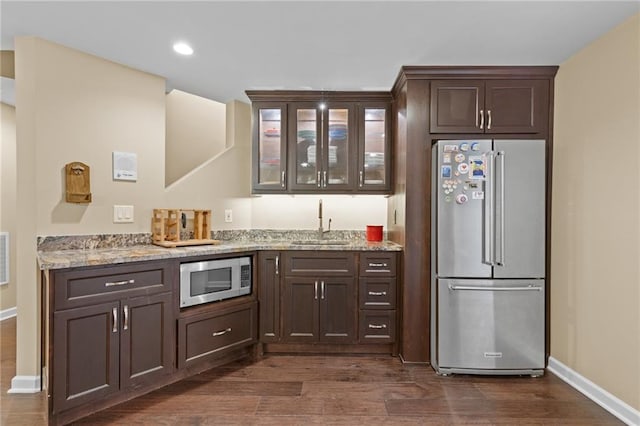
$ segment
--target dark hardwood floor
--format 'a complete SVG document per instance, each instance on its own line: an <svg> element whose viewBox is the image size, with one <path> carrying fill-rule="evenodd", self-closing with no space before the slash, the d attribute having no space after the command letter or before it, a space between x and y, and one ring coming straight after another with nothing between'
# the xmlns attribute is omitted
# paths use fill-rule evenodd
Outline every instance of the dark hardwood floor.
<svg viewBox="0 0 640 426"><path fill-rule="evenodd" d="M396 358L384 356L294 356L273 355L256 362L242 361L192 377L86 418L76 424L84 425L134 424L157 425L296 425L321 424L350 425L364 424L371 425L499 424L506 425L607 425L622 424L616 418L550 373L541 378L465 376L437 377L430 367L418 365L404 365ZM45 425L45 401L43 393L34 395L7 395L6 391L15 372L15 318L0 322L1 344L0 405L2 425Z"/></svg>

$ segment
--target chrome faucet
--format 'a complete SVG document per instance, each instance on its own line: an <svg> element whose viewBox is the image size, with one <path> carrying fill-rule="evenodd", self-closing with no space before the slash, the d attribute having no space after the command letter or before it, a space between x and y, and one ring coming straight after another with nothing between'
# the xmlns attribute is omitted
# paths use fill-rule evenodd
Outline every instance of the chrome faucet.
<svg viewBox="0 0 640 426"><path fill-rule="evenodd" d="M322 199L320 199L319 202L319 211L318 216L319 220L318 237L319 239L323 239L325 233L329 233L331 229L330 230L331 224L331 218L329 218L328 225L328 230L323 230L323 216L322 203Z"/></svg>

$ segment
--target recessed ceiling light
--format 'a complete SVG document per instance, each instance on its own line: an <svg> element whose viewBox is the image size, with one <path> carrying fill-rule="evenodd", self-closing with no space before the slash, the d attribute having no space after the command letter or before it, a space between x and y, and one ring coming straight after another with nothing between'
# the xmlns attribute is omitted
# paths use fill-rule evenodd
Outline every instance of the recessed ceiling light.
<svg viewBox="0 0 640 426"><path fill-rule="evenodd" d="M180 54L185 55L192 55L194 51L193 52L193 48L186 43L182 42L178 42L173 45L173 47L174 51Z"/></svg>

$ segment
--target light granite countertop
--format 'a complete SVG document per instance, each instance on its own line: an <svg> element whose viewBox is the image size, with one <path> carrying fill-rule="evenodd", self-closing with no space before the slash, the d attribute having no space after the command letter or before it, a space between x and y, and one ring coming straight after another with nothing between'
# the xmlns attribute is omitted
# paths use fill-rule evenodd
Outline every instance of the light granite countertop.
<svg viewBox="0 0 640 426"><path fill-rule="evenodd" d="M48 270L87 266L94 266L152 260L167 259L206 255L213 255L262 250L308 250L317 251L321 250L344 251L402 251L402 246L391 241L373 242L355 239L346 241L340 241L334 244L326 240L316 244L312 241L299 242L288 240L276 241L272 240L264 241L223 241L217 245L207 245L173 248L167 248L147 244L122 247L102 248L81 248L58 250L38 250L38 264L41 270Z"/></svg>

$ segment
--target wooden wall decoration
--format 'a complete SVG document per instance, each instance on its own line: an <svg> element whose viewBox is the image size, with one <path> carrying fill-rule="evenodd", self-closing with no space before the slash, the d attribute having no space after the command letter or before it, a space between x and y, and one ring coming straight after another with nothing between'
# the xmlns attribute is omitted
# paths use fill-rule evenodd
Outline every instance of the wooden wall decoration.
<svg viewBox="0 0 640 426"><path fill-rule="evenodd" d="M77 203L90 203L92 200L92 196L90 190L90 167L82 162L72 162L65 165L66 202Z"/></svg>

